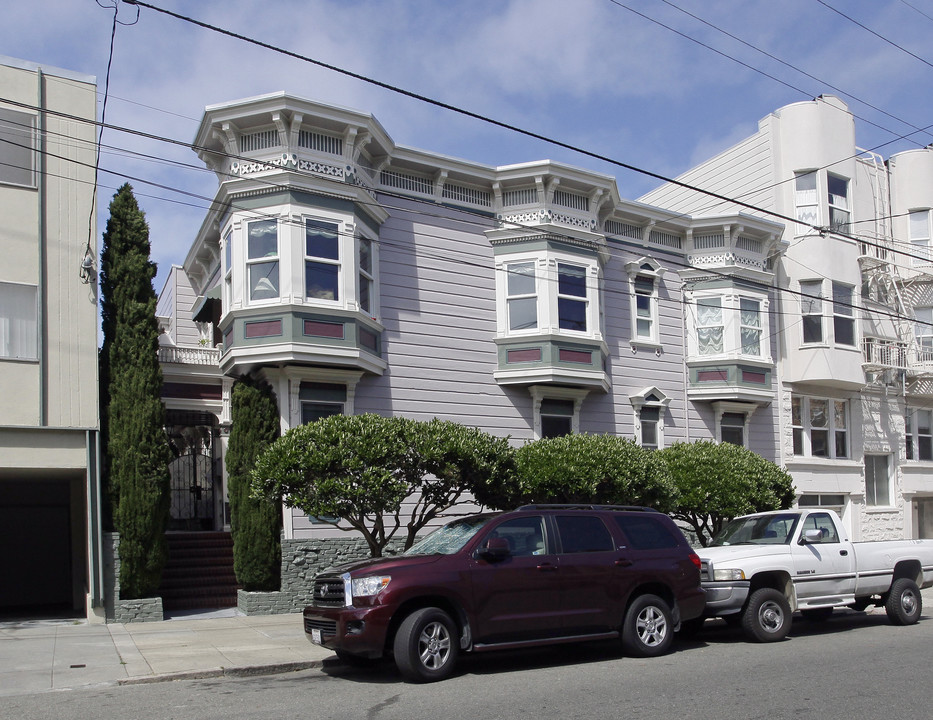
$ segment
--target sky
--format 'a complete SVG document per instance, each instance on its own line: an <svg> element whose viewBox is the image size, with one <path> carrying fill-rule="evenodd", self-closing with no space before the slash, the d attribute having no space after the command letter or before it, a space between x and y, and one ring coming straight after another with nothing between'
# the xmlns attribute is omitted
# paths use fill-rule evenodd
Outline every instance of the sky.
<svg viewBox="0 0 933 720"><path fill-rule="evenodd" d="M933 0L466 0L146 0L149 4L666 177L673 177L756 132L759 120L784 105L829 93L843 98L856 118L857 145L885 156L933 142ZM615 176L623 198L635 199L659 184L659 180L491 125L146 8L112 0L47 0L6 4L0 26L0 54L97 77L99 120L102 113L115 6L117 11L105 122L181 142L174 144L111 130L103 130L98 197L98 227L102 232L114 191L128 179L148 219L158 293L172 264L182 263L218 184L190 148L205 106L278 91L374 114L397 144L496 166L549 159Z"/></svg>

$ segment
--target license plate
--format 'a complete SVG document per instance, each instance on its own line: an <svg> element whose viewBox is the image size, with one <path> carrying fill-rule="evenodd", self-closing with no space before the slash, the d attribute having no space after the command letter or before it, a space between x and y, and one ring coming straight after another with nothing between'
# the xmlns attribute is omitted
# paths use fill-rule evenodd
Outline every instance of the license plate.
<svg viewBox="0 0 933 720"><path fill-rule="evenodd" d="M322 644L322 640L321 629L313 628L311 632L311 638L313 643L320 645Z"/></svg>

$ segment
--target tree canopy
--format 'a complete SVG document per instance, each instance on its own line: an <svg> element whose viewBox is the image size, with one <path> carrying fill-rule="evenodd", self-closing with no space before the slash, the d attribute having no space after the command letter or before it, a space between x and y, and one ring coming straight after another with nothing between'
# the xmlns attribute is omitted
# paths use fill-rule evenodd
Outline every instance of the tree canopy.
<svg viewBox="0 0 933 720"><path fill-rule="evenodd" d="M700 441L691 443L677 443L658 452L678 490L678 500L670 515L693 528L700 543L705 547L715 534L732 518L745 514L790 507L795 496L792 478L784 469L745 448L733 444Z"/></svg>
<svg viewBox="0 0 933 720"><path fill-rule="evenodd" d="M516 453L517 493L512 503L591 503L650 506L665 511L673 507L676 499L676 487L654 452L643 448L630 439L615 436L583 433L538 440L520 447Z"/></svg>
<svg viewBox="0 0 933 720"><path fill-rule="evenodd" d="M250 472L258 455L280 436L279 414L274 393L268 384L247 376L234 383L231 400L232 426L226 454L226 463L228 474L228 492L231 508L231 530L234 546L234 569L238 582L246 591L271 591L279 589L281 570L281 508L278 498L255 498L251 496Z"/></svg>
<svg viewBox="0 0 933 720"><path fill-rule="evenodd" d="M436 419L427 422L368 414L352 416L337 415L291 429L259 456L251 476L254 496L282 497L287 506L301 509L308 514L341 529L361 531L373 557L378 556L404 525L406 549L412 545L418 533L442 512L469 499L471 494L487 498L501 497L500 484L509 481L513 466L513 453L506 439L496 438L480 430Z"/></svg>
<svg viewBox="0 0 933 720"><path fill-rule="evenodd" d="M139 208L130 185L124 184L114 196L103 240L101 283L103 340L100 357L102 432L106 458L105 469L115 528L120 536L120 593L123 598L145 598L158 588L168 552L164 535L170 513L170 475L168 467L171 453L164 427L164 409L161 401L162 375L157 356L159 330L155 314L156 298L152 285L157 266L150 260L149 232L144 214Z"/></svg>

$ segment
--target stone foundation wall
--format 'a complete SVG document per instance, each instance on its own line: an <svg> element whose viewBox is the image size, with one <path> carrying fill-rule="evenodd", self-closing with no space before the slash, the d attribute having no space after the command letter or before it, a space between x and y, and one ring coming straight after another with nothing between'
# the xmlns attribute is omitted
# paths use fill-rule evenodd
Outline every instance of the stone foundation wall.
<svg viewBox="0 0 933 720"><path fill-rule="evenodd" d="M120 587L119 583L120 569L119 546L119 533L103 533L104 602L106 623L124 623L162 621L164 617L162 601L161 597L125 600L119 598Z"/></svg>

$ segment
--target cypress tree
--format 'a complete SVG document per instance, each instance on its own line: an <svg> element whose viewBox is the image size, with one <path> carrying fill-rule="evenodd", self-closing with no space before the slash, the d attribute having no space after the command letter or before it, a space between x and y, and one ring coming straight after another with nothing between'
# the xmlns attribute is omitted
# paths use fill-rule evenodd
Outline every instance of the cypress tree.
<svg viewBox="0 0 933 720"><path fill-rule="evenodd" d="M234 568L238 583L247 591L267 591L278 590L280 586L281 550L281 504L265 498L251 497L250 474L258 455L278 438L280 433L279 415L274 393L267 383L246 376L235 383L232 392L232 424L226 456L226 465L228 473L228 493L231 506L231 528L234 545Z"/></svg>
<svg viewBox="0 0 933 720"><path fill-rule="evenodd" d="M103 344L101 351L101 414L107 461L107 482L114 527L120 536L120 594L123 599L147 597L158 588L167 555L165 533L170 513L170 450L164 427L164 409L161 401L162 375L157 356L159 331L155 314L156 296L152 286L157 267L150 259L149 228L129 184L124 184L114 196L103 240L101 282Z"/></svg>

